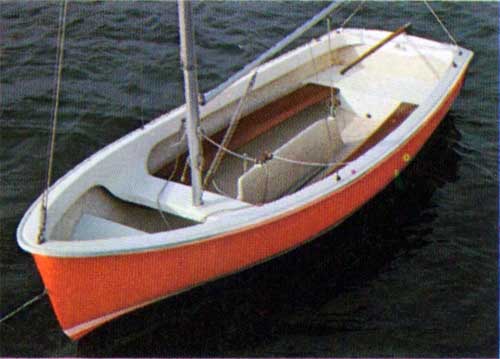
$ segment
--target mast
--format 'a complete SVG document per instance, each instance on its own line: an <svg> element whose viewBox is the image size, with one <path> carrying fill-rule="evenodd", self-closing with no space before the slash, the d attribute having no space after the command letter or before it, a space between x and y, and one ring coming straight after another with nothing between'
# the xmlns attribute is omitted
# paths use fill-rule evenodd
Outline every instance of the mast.
<svg viewBox="0 0 500 359"><path fill-rule="evenodd" d="M200 149L199 124L198 89L198 83L196 73L196 61L194 43L194 29L192 21L192 8L190 0L178 0L179 25L180 41L180 53L184 76L184 81L185 99L187 108L186 115L187 113L186 130L188 143L190 167L191 171L192 198L194 206L199 206L203 204L202 197L202 186L201 169L202 157Z"/></svg>

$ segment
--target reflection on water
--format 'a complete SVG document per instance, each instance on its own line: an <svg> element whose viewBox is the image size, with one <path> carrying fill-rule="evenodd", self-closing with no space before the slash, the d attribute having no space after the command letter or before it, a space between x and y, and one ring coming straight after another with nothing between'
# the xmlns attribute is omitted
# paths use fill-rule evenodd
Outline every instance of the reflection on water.
<svg viewBox="0 0 500 359"><path fill-rule="evenodd" d="M346 295L355 288L360 288L383 272L391 270L392 263L399 257L411 256L412 252L428 244L427 235L431 233L435 216L431 198L436 189L456 180L460 156L454 151L460 136L451 113L444 121L421 152L397 180L343 224L310 243L270 262L161 302L111 322L85 337L78 343L78 354L82 356L148 356L209 356L213 355L244 356L285 355L290 352L287 348L273 349L273 340L280 335L292 336L301 335L335 336L342 332L360 330L373 325L362 313L370 298L352 298L339 306L336 300ZM314 350L308 354L322 355Z"/></svg>

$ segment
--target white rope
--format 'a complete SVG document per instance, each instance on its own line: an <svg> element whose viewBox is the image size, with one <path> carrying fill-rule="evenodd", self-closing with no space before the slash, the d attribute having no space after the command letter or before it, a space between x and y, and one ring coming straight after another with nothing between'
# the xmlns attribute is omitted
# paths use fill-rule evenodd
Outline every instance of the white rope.
<svg viewBox="0 0 500 359"><path fill-rule="evenodd" d="M344 162L340 161L336 162L313 162L296 160L283 157L273 154L272 157L274 159L293 164L316 167L328 167L338 165L343 165L351 163L349 162Z"/></svg>
<svg viewBox="0 0 500 359"><path fill-rule="evenodd" d="M336 161L338 162L314 162L304 161L286 158L275 154L271 154L271 159L275 159L281 161L293 164L301 165L305 166L322 167L328 167L338 165L345 165L351 162ZM224 147L207 136L202 132L202 137L210 143L215 146L233 156L243 160L249 161L255 163L261 163L258 159L232 151Z"/></svg>
<svg viewBox="0 0 500 359"><path fill-rule="evenodd" d="M55 148L56 134L59 103L62 72L62 67L64 48L67 8L68 2L64 0L59 16L59 24L57 38L56 69L56 73L54 95L54 101L55 99L51 129L51 135L47 150L47 160L46 187L42 197L42 203L41 220L37 242L40 244L45 241L45 234L47 219L47 213L49 189L52 181L53 164Z"/></svg>
<svg viewBox="0 0 500 359"><path fill-rule="evenodd" d="M442 21L430 5L427 0L424 0L424 4L426 5L429 10L433 15L437 21L441 26L450 39L454 44L457 48L458 46L458 45L456 41L449 31L448 30Z"/></svg>
<svg viewBox="0 0 500 359"><path fill-rule="evenodd" d="M162 209L160 199L164 191L168 185L169 183L169 181L165 181L165 183L162 188L158 194L156 199L157 209L164 223L165 223L169 230L173 229L165 216L163 208ZM177 165L174 169L174 172L177 168Z"/></svg>
<svg viewBox="0 0 500 359"><path fill-rule="evenodd" d="M211 181L213 186L218 193L227 197L232 197L230 196L218 186L215 180L216 179L212 179L212 181Z"/></svg>
<svg viewBox="0 0 500 359"><path fill-rule="evenodd" d="M230 150L224 147L207 136L201 130L201 136L210 143L215 146L233 156L238 158L242 160L251 161L249 162L258 163L257 159L253 158L249 156L240 154Z"/></svg>
<svg viewBox="0 0 500 359"><path fill-rule="evenodd" d="M311 40L308 44L308 47L313 65L314 70L315 74L316 82L319 83L319 79L318 74L319 76L319 71L316 63L315 58L313 54L312 47L312 42Z"/></svg>

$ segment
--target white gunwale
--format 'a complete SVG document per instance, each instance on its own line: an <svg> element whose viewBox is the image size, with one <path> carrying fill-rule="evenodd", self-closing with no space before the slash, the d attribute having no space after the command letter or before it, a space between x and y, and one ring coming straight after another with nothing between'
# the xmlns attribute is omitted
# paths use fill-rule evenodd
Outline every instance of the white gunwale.
<svg viewBox="0 0 500 359"><path fill-rule="evenodd" d="M50 240L42 244L36 243L41 197L36 200L25 214L19 226L17 235L19 245L28 252L55 257L95 257L155 251L183 245L190 245L205 240L215 240L230 233L243 231L294 213L330 195L341 188L365 176L386 158L403 145L440 109L447 96L463 76L473 55L469 50L407 35L403 35L394 43L417 47L423 51L436 51L451 52L456 67L450 66L436 86L412 114L395 130L360 157L338 171L343 180L335 183L330 176L288 196L260 206L254 206L210 192L207 197L220 205L209 206L201 209L188 208L184 214L204 223L166 232L129 236L124 238L97 239L85 241L58 241ZM177 131L179 123L185 112L185 106L181 106L145 125L144 129L138 129L110 144L79 164L56 182L51 188L49 199L49 221L51 212L58 218L80 196L90 188L101 185L117 196L131 191L130 187L144 180L144 175L148 174L147 161L137 161L135 167L126 169L126 175L132 175L127 182L122 181L119 187L111 185L108 179L110 175L116 176L116 168L108 167L107 163L130 163L121 150L135 142L137 157L147 156L155 144ZM296 67L300 66L300 61L306 61L308 56L299 56L311 46L316 56L326 53L328 34L287 53L261 66L255 88L259 88ZM340 33L335 30L331 33L341 40L335 44L336 48L349 45L371 44L388 35L386 31L357 29L344 29ZM201 108L201 118L205 117L237 99L242 94L249 74L232 85L213 101ZM72 196L62 198L71 188L76 188ZM148 141L136 140L144 136L150 137ZM228 201L230 208L219 203Z"/></svg>

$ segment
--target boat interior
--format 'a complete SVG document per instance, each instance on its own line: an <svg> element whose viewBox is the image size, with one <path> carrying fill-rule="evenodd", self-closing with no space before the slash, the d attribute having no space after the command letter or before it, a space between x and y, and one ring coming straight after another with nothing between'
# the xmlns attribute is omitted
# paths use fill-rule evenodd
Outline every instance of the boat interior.
<svg viewBox="0 0 500 359"><path fill-rule="evenodd" d="M394 41L344 74L341 69L356 59L368 49L368 44L346 46L321 56L313 57L298 68L275 80L250 92L245 100L237 126L226 147L240 156L225 152L222 161L205 187L204 198L206 204L197 215L177 209L184 203L192 201L186 141L181 129L174 134L152 145L147 163L148 177L134 195L121 196L101 186L92 188L71 205L53 229L51 237L55 240L84 240L126 236L167 231L191 226L215 219L221 212L262 205L294 193L328 176L333 175L347 163L363 155L407 119L432 91L451 64L452 55L441 51L434 57L431 52L424 54L408 42ZM221 143L238 103L234 101L200 119L205 133L216 143ZM204 138L203 142L204 172L205 176L219 148Z"/></svg>

